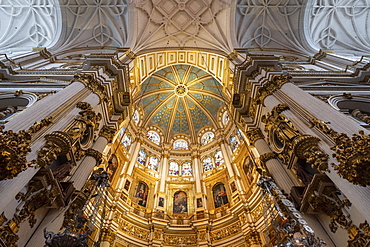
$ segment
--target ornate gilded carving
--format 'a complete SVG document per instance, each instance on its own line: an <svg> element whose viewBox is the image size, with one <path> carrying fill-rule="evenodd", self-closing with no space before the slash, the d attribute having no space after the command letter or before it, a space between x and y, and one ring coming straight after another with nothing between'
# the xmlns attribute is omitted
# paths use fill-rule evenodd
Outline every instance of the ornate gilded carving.
<svg viewBox="0 0 370 247"><path fill-rule="evenodd" d="M38 122L36 122L30 127L28 131L30 134L34 134L41 130L43 128L50 125L52 123L51 119L52 121L52 116L50 116L48 117L43 119Z"/></svg>
<svg viewBox="0 0 370 247"><path fill-rule="evenodd" d="M249 244L249 246L254 245L262 245L262 243L258 232L249 232L245 237L247 244Z"/></svg>
<svg viewBox="0 0 370 247"><path fill-rule="evenodd" d="M116 236L117 234L116 233L109 229L104 229L102 236L102 240L105 241L109 242L112 246L113 245L115 238L116 240Z"/></svg>
<svg viewBox="0 0 370 247"><path fill-rule="evenodd" d="M268 160L273 159L277 159L277 154L274 152L270 152L263 154L260 156L260 160L262 165L265 166L265 164Z"/></svg>
<svg viewBox="0 0 370 247"><path fill-rule="evenodd" d="M338 165L333 163L331 164L340 176L346 179L350 182L356 185L365 186L370 185L370 135L365 135L363 131L359 131L359 134L353 134L352 139L343 133L334 138L335 145L331 149L335 152L333 155L339 163Z"/></svg>
<svg viewBox="0 0 370 247"><path fill-rule="evenodd" d="M10 220L7 224L0 226L0 239L4 242L7 247L15 247L17 246L16 242L19 240L17 233L19 229L19 222L14 220Z"/></svg>
<svg viewBox="0 0 370 247"><path fill-rule="evenodd" d="M136 226L126 221L123 221L120 225L120 229L122 232L138 239L145 240L147 241L149 239L150 231Z"/></svg>
<svg viewBox="0 0 370 247"><path fill-rule="evenodd" d="M26 155L31 151L30 147L31 145L31 136L29 132L22 130L15 134L12 130L4 131L4 126L0 126L0 171L1 169L0 177L0 181L2 180L14 178L16 176L21 172L27 169L30 165L34 163L33 161L27 163Z"/></svg>
<svg viewBox="0 0 370 247"><path fill-rule="evenodd" d="M348 247L356 247L369 246L370 242L370 227L366 220L365 222L360 224L359 227L352 225L348 230L350 240L348 240Z"/></svg>
<svg viewBox="0 0 370 247"><path fill-rule="evenodd" d="M102 85L103 84L96 79L95 79L93 74L75 74L74 77L74 79L82 83L93 92L99 96L102 101L107 101L108 97L107 95L106 88Z"/></svg>
<svg viewBox="0 0 370 247"><path fill-rule="evenodd" d="M220 241L228 238L240 232L241 232L240 223L241 222L237 222L235 223L230 225L219 230L215 230L210 232L210 237L212 242Z"/></svg>
<svg viewBox="0 0 370 247"><path fill-rule="evenodd" d="M286 83L290 82L291 76L285 75L281 75L277 76L274 76L271 81L266 82L263 86L258 89L257 94L256 100L257 104L261 104L267 96L271 95L275 91L279 89Z"/></svg>
<svg viewBox="0 0 370 247"><path fill-rule="evenodd" d="M63 132L59 131L55 131L50 134L46 135L45 138L47 140L45 145L36 153L38 154L37 161L37 167L45 167L51 164L55 160L56 160L58 156L67 154L71 148L72 144L72 138L67 134Z"/></svg>
<svg viewBox="0 0 370 247"><path fill-rule="evenodd" d="M198 233L198 240L201 241L206 241L207 239L207 231L205 230L200 230Z"/></svg>
<svg viewBox="0 0 370 247"><path fill-rule="evenodd" d="M107 126L103 126L99 133L100 136L104 137L109 141L107 142L111 142L113 139L114 135L116 131L116 130Z"/></svg>
<svg viewBox="0 0 370 247"><path fill-rule="evenodd" d="M79 115L76 119L80 121L82 121L88 125L93 127L96 131L97 130L99 126L99 122L102 118L101 114L99 113L95 113L90 104L86 102L78 102L76 106L81 109L83 110L79 112L80 117Z"/></svg>
<svg viewBox="0 0 370 247"><path fill-rule="evenodd" d="M329 171L328 166L328 154L324 153L318 146L319 138L308 135L300 135L293 140L293 150L295 154L298 158L305 159L307 163L309 163L310 164L312 168L316 169L321 172L328 171Z"/></svg>
<svg viewBox="0 0 370 247"><path fill-rule="evenodd" d="M250 130L245 133L251 145L254 145L255 142L260 139L264 139L264 136L260 129L257 128L257 129Z"/></svg>
<svg viewBox="0 0 370 247"><path fill-rule="evenodd" d="M90 156L94 158L96 160L97 164L100 164L102 160L102 153L94 149L89 148L86 152L85 154L88 156Z"/></svg>
<svg viewBox="0 0 370 247"><path fill-rule="evenodd" d="M153 238L156 240L161 240L162 238L162 230L158 229L154 229L154 234Z"/></svg>
<svg viewBox="0 0 370 247"><path fill-rule="evenodd" d="M164 244L168 245L181 246L192 245L196 245L197 243L197 237L194 235L186 235L184 234L183 236L173 235L164 235Z"/></svg>

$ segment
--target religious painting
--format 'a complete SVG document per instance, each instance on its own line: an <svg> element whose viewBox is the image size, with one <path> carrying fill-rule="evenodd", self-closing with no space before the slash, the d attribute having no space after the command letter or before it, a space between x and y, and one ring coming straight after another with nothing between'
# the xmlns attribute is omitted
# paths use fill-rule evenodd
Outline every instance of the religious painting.
<svg viewBox="0 0 370 247"><path fill-rule="evenodd" d="M129 191L130 185L131 183L127 178L125 182L124 189L127 191Z"/></svg>
<svg viewBox="0 0 370 247"><path fill-rule="evenodd" d="M118 167L118 163L117 159L115 155L113 155L112 159L108 163L107 172L109 176L109 180L112 181L113 178L116 171Z"/></svg>
<svg viewBox="0 0 370 247"><path fill-rule="evenodd" d="M235 182L234 181L230 184L231 190L233 193L237 190L237 188Z"/></svg>
<svg viewBox="0 0 370 247"><path fill-rule="evenodd" d="M224 184L220 183L219 183L215 185L212 190L214 199L215 208L221 207L222 206L228 204L228 199L226 191Z"/></svg>
<svg viewBox="0 0 370 247"><path fill-rule="evenodd" d="M159 196L158 206L160 207L164 207L164 198L160 197Z"/></svg>
<svg viewBox="0 0 370 247"><path fill-rule="evenodd" d="M196 199L197 207L198 208L199 208L203 207L202 198L198 198Z"/></svg>
<svg viewBox="0 0 370 247"><path fill-rule="evenodd" d="M185 192L181 191L174 193L173 209L173 213L176 214L185 214L188 212L187 205L187 195Z"/></svg>
<svg viewBox="0 0 370 247"><path fill-rule="evenodd" d="M253 173L254 165L250 158L248 157L247 157L244 162L244 170L246 175L249 180L249 182L253 182L254 176L253 178Z"/></svg>
<svg viewBox="0 0 370 247"><path fill-rule="evenodd" d="M138 186L134 195L133 200L136 203L141 206L146 207L147 200L148 194L148 186L143 182L139 182Z"/></svg>

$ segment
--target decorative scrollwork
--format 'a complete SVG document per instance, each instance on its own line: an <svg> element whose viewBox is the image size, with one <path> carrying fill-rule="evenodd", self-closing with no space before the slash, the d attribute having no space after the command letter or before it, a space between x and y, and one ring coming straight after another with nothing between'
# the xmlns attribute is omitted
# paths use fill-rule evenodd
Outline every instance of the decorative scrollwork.
<svg viewBox="0 0 370 247"><path fill-rule="evenodd" d="M312 168L316 169L321 172L328 171L329 171L328 166L328 156L329 155L324 152L318 147L318 143L320 140L319 138L308 135L302 135L300 136L299 136L293 140L293 150L295 154L298 158L305 159L309 165L310 163Z"/></svg>
<svg viewBox="0 0 370 247"><path fill-rule="evenodd" d="M100 130L99 135L106 138L109 141L107 142L111 142L113 139L114 135L116 131L116 130L107 126L102 126L104 127Z"/></svg>
<svg viewBox="0 0 370 247"><path fill-rule="evenodd" d="M26 155L32 150L30 149L31 143L31 135L29 132L22 130L17 133L13 132L12 130L4 131L4 126L0 126L0 171L1 169L0 177L0 181L2 180L14 178L16 176L21 172L27 169L35 161L27 162Z"/></svg>
<svg viewBox="0 0 370 247"><path fill-rule="evenodd" d="M30 134L34 134L41 130L44 127L48 126L52 123L51 119L52 121L52 116L50 116L48 117L43 119L38 122L36 122L30 127L28 131Z"/></svg>
<svg viewBox="0 0 370 247"><path fill-rule="evenodd" d="M102 160L102 155L103 157L102 153L94 149L91 149L91 148L87 150L85 154L88 156L90 156L94 158L96 160L97 164L100 164Z"/></svg>
<svg viewBox="0 0 370 247"><path fill-rule="evenodd" d="M360 224L359 227L352 225L348 230L350 240L348 240L348 247L357 247L368 246L370 242L370 227L366 220L365 222Z"/></svg>
<svg viewBox="0 0 370 247"><path fill-rule="evenodd" d="M343 133L339 135L334 138L335 145L331 149L336 152L333 155L339 163L338 165L333 163L331 164L340 176L346 179L350 182L357 185L364 186L370 185L370 136L364 134L364 131L359 131L359 134L354 134L351 138Z"/></svg>
<svg viewBox="0 0 370 247"><path fill-rule="evenodd" d="M267 153L266 153L260 156L260 158L261 164L265 165L266 162L271 159L277 159L277 154L274 152L269 152Z"/></svg>
<svg viewBox="0 0 370 247"><path fill-rule="evenodd" d="M63 132L59 131L55 131L50 134L46 135L45 138L47 141L45 145L36 153L38 154L37 161L37 167L45 167L51 164L55 160L56 160L58 156L64 155L68 153L72 146L72 138L67 134Z"/></svg>

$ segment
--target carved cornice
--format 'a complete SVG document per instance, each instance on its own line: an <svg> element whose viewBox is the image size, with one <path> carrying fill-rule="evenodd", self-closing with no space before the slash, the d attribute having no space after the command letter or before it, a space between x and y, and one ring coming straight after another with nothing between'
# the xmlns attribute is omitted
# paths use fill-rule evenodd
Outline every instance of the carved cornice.
<svg viewBox="0 0 370 247"><path fill-rule="evenodd" d="M85 155L86 154L87 156L91 156L92 157L96 160L97 164L100 164L102 160L103 155L102 154L102 153L94 149L90 148L86 151Z"/></svg>
<svg viewBox="0 0 370 247"><path fill-rule="evenodd" d="M256 99L257 104L262 104L267 96L274 94L272 93L279 89L286 83L290 82L291 76L285 75L280 75L278 76L274 76L271 81L266 82L263 86L259 88L257 92Z"/></svg>
<svg viewBox="0 0 370 247"><path fill-rule="evenodd" d="M300 135L293 140L293 150L295 154L298 158L304 159L308 162L307 163L311 164L312 168L316 169L321 172L328 171L329 171L328 166L328 154L327 154L321 150L318 146L320 139L316 137L308 135Z"/></svg>
<svg viewBox="0 0 370 247"><path fill-rule="evenodd" d="M116 132L116 130L105 125L106 126L103 126L99 133L99 135L105 138L110 142L112 141L114 136Z"/></svg>
<svg viewBox="0 0 370 247"><path fill-rule="evenodd" d="M73 79L82 83L94 93L97 94L102 101L107 101L108 99L108 95L106 89L102 84L102 83L95 79L93 74L75 74Z"/></svg>
<svg viewBox="0 0 370 247"><path fill-rule="evenodd" d="M37 160L37 167L45 167L51 164L59 156L67 154L71 149L72 145L72 139L67 133L59 131L55 131L50 134L45 135L45 139L47 140L45 145L37 152L38 156L36 162Z"/></svg>
<svg viewBox="0 0 370 247"><path fill-rule="evenodd" d="M264 139L264 136L260 129L255 129L248 131L245 133L251 145L254 145L255 142L260 139Z"/></svg>

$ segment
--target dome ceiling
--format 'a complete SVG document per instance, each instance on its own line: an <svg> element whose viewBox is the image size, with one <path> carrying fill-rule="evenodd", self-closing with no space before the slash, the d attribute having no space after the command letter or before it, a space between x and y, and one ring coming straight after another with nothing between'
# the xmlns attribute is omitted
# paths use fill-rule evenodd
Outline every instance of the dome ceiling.
<svg viewBox="0 0 370 247"><path fill-rule="evenodd" d="M211 127L218 128L217 116L220 108L225 105L225 97L222 91L222 85L208 73L203 70L196 67L185 65L176 65L161 69L145 80L142 85L141 90L137 95L134 100L144 111L142 126L146 127L151 126L159 127L164 135L164 142L169 142L170 138L177 134L185 134L189 136L194 143L199 131L204 127Z"/></svg>

